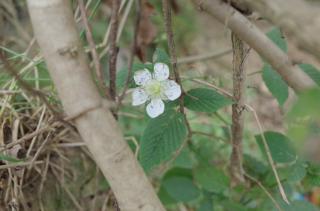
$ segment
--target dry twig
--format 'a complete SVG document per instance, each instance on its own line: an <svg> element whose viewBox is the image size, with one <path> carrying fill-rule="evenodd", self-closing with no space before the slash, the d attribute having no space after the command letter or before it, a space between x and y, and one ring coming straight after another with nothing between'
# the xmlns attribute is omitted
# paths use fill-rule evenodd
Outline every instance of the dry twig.
<svg viewBox="0 0 320 211"><path fill-rule="evenodd" d="M126 94L127 88L128 90L129 83L132 77L132 71L134 59L136 53L137 45L137 40L139 27L140 23L141 15L141 2L142 1L138 0L136 2L136 18L134 28L134 33L132 45L129 59L128 66L128 72L126 80L122 93L119 97L117 106L116 111L118 112L119 109L124 98Z"/></svg>
<svg viewBox="0 0 320 211"><path fill-rule="evenodd" d="M214 59L216 59L226 55L232 52L232 49L227 49L217 52L211 52L198 55L194 55L181 58L178 58L177 60L177 64L185 64L197 62L201 62L205 60Z"/></svg>
<svg viewBox="0 0 320 211"><path fill-rule="evenodd" d="M118 27L119 17L118 12L120 5L120 1L118 0L113 0L112 3L112 9L111 20L110 25L111 23L110 34L110 48L109 69L109 90L111 99L115 101L116 99L116 68L118 49L117 45Z"/></svg>
<svg viewBox="0 0 320 211"><path fill-rule="evenodd" d="M266 194L268 196L275 206L279 211L283 211L283 210L278 203L271 194L263 185L262 183L255 178L250 175L246 173L243 175L246 177L257 184Z"/></svg>
<svg viewBox="0 0 320 211"><path fill-rule="evenodd" d="M168 46L171 59L171 62L175 78L176 81L181 87L183 93L183 90L180 75L178 71L177 64L177 59L175 47L174 36L172 28L172 21L171 8L170 4L168 0L162 0L162 4L164 17L165 28L167 36ZM183 96L181 96L179 100L180 104L180 112L184 114Z"/></svg>
<svg viewBox="0 0 320 211"><path fill-rule="evenodd" d="M289 201L287 197L283 187L280 180L275 164L272 157L270 149L265 138L263 129L258 116L255 110L250 105L246 104L245 106L252 112L256 121L258 125L259 130L261 134L262 140L267 156L268 160L273 172L279 188L280 194L283 200L288 204L289 204Z"/></svg>
<svg viewBox="0 0 320 211"><path fill-rule="evenodd" d="M79 7L81 15L81 18L85 27L86 37L89 44L91 54L93 61L95 67L96 73L97 78L100 89L104 91L104 93L106 92L105 79L103 71L101 67L100 60L99 56L96 49L96 45L94 41L91 27L87 17L86 6L85 8L84 0L78 0Z"/></svg>

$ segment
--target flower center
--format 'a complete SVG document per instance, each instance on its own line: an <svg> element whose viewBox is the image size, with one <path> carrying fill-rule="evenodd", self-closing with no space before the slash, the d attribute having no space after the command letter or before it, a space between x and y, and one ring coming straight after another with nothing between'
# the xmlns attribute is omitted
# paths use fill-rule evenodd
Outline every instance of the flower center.
<svg viewBox="0 0 320 211"><path fill-rule="evenodd" d="M161 97L162 91L162 86L160 82L156 80L152 80L150 81L145 85L145 89L148 94L152 97Z"/></svg>

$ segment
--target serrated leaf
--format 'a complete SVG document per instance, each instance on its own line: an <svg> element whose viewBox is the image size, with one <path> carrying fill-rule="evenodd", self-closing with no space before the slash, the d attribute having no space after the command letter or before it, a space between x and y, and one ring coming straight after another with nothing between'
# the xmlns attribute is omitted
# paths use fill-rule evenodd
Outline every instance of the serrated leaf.
<svg viewBox="0 0 320 211"><path fill-rule="evenodd" d="M269 64L265 64L263 68L262 77L265 83L269 90L276 99L281 106L284 104L288 97L289 93L288 89L288 85L284 82L279 74L275 71L272 68Z"/></svg>
<svg viewBox="0 0 320 211"><path fill-rule="evenodd" d="M197 183L204 189L208 191L218 193L222 192L228 188L229 184L229 179L224 173L213 166L206 165L202 165L195 169L194 176Z"/></svg>
<svg viewBox="0 0 320 211"><path fill-rule="evenodd" d="M288 50L286 40L285 41L284 37L281 32L278 28L274 28L271 30L266 34L269 38L270 39L282 50L287 53Z"/></svg>
<svg viewBox="0 0 320 211"><path fill-rule="evenodd" d="M197 89L192 89L187 92L185 97L184 100L184 106L191 110L201 112L215 112L221 108L231 104L232 102L233 101L228 98L227 98L213 90L204 88L195 88Z"/></svg>
<svg viewBox="0 0 320 211"><path fill-rule="evenodd" d="M164 161L168 160L171 156L181 145L187 136L187 131L183 115L175 110L170 110L156 118L149 121L148 125L143 134L140 147L140 161L142 165L145 169L147 171Z"/></svg>
<svg viewBox="0 0 320 211"><path fill-rule="evenodd" d="M296 154L290 140L284 135L280 133L271 131L268 131L264 133L265 138L270 150L271 154L272 157L275 162L281 163L294 162L296 158ZM264 145L262 141L262 136L260 135L255 136L255 137L261 150L264 155L266 152Z"/></svg>
<svg viewBox="0 0 320 211"><path fill-rule="evenodd" d="M169 61L171 61L169 56L163 49L157 48L154 53L153 56L153 62L156 63L158 62L165 63L168 65L170 65L171 62Z"/></svg>
<svg viewBox="0 0 320 211"><path fill-rule="evenodd" d="M320 85L320 71L312 65L310 64L300 64L299 67L314 81L319 87Z"/></svg>

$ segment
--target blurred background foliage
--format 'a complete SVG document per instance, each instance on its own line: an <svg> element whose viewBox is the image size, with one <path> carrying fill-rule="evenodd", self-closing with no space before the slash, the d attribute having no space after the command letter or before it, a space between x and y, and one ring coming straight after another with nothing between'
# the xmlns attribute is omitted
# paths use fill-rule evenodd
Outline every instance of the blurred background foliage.
<svg viewBox="0 0 320 211"><path fill-rule="evenodd" d="M184 118L177 111L178 103L166 103L166 113L156 119L150 119L145 113L145 107L132 107L130 97L126 97L120 110L118 122L128 143L145 169L167 210L227 211L244 210L256 211L273 210L296 211L316 211L320 203L320 168L319 161L320 93L317 88L295 96L278 74L260 57L252 51L248 63L248 85L246 91L248 103L255 108L265 129L264 135L276 165L281 181L291 203L287 204L282 200L272 171L269 165L261 139L262 135L251 112L246 110L243 163L246 174L246 182L236 187L230 187L229 168L231 128L231 100L204 84L195 83L192 79L199 79L231 91L232 85L232 58L230 54L221 58L198 61L179 65L184 89L187 93L184 104L187 111L187 119L192 130L192 137L175 158L175 153L185 141L187 134ZM86 210L116 210L115 200L108 184L92 161L90 155L82 144L77 145L81 140L75 133L61 125L55 128L55 132L46 132L37 136L35 144L29 154L30 143L22 144L17 152L2 150L0 155L1 165L26 162L41 149L39 160L48 160L48 167L42 166L29 169L20 168L9 171L0 167L0 196L3 210L16 206L26 210L78 210L79 206ZM39 55L39 50L36 44L32 44L32 32L25 1L5 1L0 2L0 32L1 42L0 49L19 72L21 78L34 88L41 90L58 110L62 108L43 59ZM231 44L230 33L224 26L198 13L189 1L179 0L172 0L174 36L179 59L187 56L206 53L222 49L230 49ZM15 94L1 96L0 113L2 141L1 146L12 142L12 134L17 126L16 140L36 129L41 121L51 126L52 114L39 99L22 89L5 70L0 71L0 90L9 90ZM133 67L133 72L143 68L152 70L154 61L169 63L167 43L162 14L161 1L154 0L144 1L141 7L142 25L138 37L138 48ZM128 74L127 64L132 43L136 12L134 3L129 7L131 1L127 0L123 5L121 18L129 8L128 17L125 21L119 39L119 49L117 69L117 89L120 94ZM103 43L110 20L110 0L92 0L88 2L87 11L96 44ZM294 55L298 54L286 36L278 29L264 21L256 23L281 49ZM303 61L301 68L319 85L319 64L302 55ZM108 54L105 45L98 49L108 85ZM86 49L89 49L81 20L76 14L80 36ZM41 144L49 133L52 140L42 150ZM77 0L71 2L77 15ZM17 184L22 184L18 192L14 192ZM131 80L129 88L135 87Z"/></svg>

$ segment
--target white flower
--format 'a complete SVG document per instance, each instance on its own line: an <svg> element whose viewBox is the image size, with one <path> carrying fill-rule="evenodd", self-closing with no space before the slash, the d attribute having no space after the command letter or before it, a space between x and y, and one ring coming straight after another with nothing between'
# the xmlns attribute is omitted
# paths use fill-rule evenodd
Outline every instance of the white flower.
<svg viewBox="0 0 320 211"><path fill-rule="evenodd" d="M132 96L132 105L135 106L140 105L148 101L149 102L146 108L147 113L151 118L155 118L164 112L164 104L163 100L168 100L172 101L178 98L181 94L181 89L179 85L174 81L169 79L169 68L166 64L162 63L156 63L154 66L154 72L155 73L151 74L148 69L140 70L134 73L134 79L135 83L140 86L134 90Z"/></svg>

